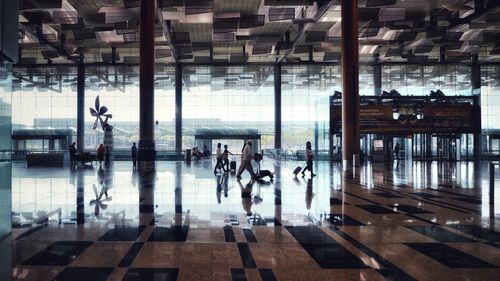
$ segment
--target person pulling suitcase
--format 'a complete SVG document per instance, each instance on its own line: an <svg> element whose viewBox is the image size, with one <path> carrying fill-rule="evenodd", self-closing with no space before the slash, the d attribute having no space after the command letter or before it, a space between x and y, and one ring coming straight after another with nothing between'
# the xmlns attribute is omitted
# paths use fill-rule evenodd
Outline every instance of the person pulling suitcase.
<svg viewBox="0 0 500 281"><path fill-rule="evenodd" d="M223 163L223 167L226 167L225 172L226 173L227 173L231 170L235 170L236 168L236 163L237 162L233 161L232 160L230 164L229 161L229 154L234 155L228 149L228 145L224 145L224 150L222 154ZM233 162L234 162L234 169L233 166ZM231 167L230 165L231 164Z"/></svg>

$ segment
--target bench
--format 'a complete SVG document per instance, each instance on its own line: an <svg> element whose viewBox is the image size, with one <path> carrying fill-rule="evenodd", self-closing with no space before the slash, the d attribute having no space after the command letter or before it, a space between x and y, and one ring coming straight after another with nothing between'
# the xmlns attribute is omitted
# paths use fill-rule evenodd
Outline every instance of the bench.
<svg viewBox="0 0 500 281"><path fill-rule="evenodd" d="M85 165L86 163L90 163L90 165L93 165L93 161L97 160L96 159L96 155L95 154L87 153L83 152L85 153L77 153L75 156L74 160L76 163L80 163L81 165Z"/></svg>

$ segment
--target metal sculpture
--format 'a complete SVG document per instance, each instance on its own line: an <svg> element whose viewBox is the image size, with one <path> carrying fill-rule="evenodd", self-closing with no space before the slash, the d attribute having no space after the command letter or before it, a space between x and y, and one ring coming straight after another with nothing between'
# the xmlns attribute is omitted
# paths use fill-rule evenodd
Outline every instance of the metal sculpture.
<svg viewBox="0 0 500 281"><path fill-rule="evenodd" d="M105 106L100 106L100 100L98 95L95 101L95 108L90 108L90 112L93 117L96 117L93 127L94 130L96 130L99 122L104 133L103 144L107 151L109 151L111 157L113 157L112 153L114 144L113 137L113 127L107 122L112 118L112 114L108 114L108 108Z"/></svg>
<svg viewBox="0 0 500 281"><path fill-rule="evenodd" d="M108 110L109 109L105 106L100 107L100 101L99 96L97 96L95 102L95 108L90 108L90 112L93 117L96 117L93 127L94 131L97 127L98 123L100 123L101 127L104 132L112 129L112 127L108 122L109 119L112 118L112 114L107 114ZM105 117L104 121L103 117Z"/></svg>

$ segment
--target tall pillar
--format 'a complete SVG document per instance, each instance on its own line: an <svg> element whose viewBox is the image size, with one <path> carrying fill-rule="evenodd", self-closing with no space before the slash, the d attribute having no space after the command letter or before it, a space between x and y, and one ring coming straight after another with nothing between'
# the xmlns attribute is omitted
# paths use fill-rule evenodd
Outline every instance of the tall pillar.
<svg viewBox="0 0 500 281"><path fill-rule="evenodd" d="M153 169L156 157L154 133L154 43L155 21L155 0L141 0L140 3L140 100L139 139L139 169L144 170Z"/></svg>
<svg viewBox="0 0 500 281"><path fill-rule="evenodd" d="M282 108L281 99L281 65L277 64L274 67L274 88L275 110L275 149L282 149L282 113L281 106Z"/></svg>
<svg viewBox="0 0 500 281"><path fill-rule="evenodd" d="M156 171L152 170L147 171L142 169L138 174L134 176L133 180L138 182L139 196L138 195L139 205L139 226L145 226L155 224L154 216L155 208L155 199L154 194L155 188L155 184L157 176Z"/></svg>
<svg viewBox="0 0 500 281"><path fill-rule="evenodd" d="M480 106L481 84L481 67L478 61L478 55L476 54L472 56L471 73L471 79L472 95L476 96L474 105ZM480 160L481 152L481 132L474 134L473 144L474 150L473 155L474 153L474 160L476 161ZM480 114L478 114L478 118L482 118ZM480 127L481 129L481 120L479 120Z"/></svg>
<svg viewBox="0 0 500 281"><path fill-rule="evenodd" d="M77 225L81 225L85 223L85 196L84 198L85 192L85 179L84 172L80 170L77 170L76 173L77 173L76 182L77 191L76 195L76 215Z"/></svg>
<svg viewBox="0 0 500 281"><path fill-rule="evenodd" d="M341 0L341 15L342 19L341 24L342 38L341 42L342 54L342 77L343 83L342 106L342 150L344 167L351 167L353 163L353 158L359 159L360 149L359 117L359 63L358 30L358 0Z"/></svg>
<svg viewBox="0 0 500 281"><path fill-rule="evenodd" d="M178 63L176 64L175 79L175 142L177 151L182 151L182 74L182 65Z"/></svg>
<svg viewBox="0 0 500 281"><path fill-rule="evenodd" d="M83 152L85 146L84 142L85 130L85 68L82 54L79 63L77 67L77 142L77 151Z"/></svg>

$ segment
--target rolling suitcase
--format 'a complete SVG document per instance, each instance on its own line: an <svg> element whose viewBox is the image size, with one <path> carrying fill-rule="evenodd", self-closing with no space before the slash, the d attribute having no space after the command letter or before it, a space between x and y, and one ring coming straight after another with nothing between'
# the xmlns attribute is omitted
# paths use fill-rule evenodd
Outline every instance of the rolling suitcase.
<svg viewBox="0 0 500 281"><path fill-rule="evenodd" d="M230 170L235 171L236 171L236 161L234 160L234 156L233 158L230 162Z"/></svg>
<svg viewBox="0 0 500 281"><path fill-rule="evenodd" d="M296 176L301 172L302 168L303 167L299 166L295 168L293 172L294 175Z"/></svg>

